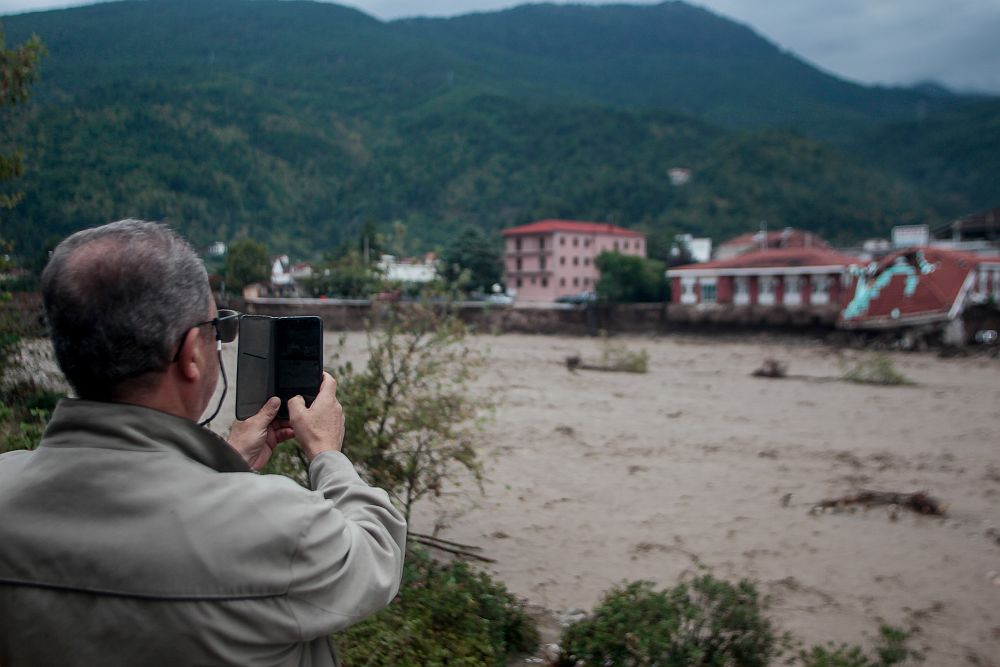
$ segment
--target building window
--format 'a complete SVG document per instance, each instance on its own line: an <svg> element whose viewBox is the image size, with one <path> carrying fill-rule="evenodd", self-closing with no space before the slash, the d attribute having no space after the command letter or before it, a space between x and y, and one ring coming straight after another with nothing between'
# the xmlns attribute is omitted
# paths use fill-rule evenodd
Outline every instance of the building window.
<svg viewBox="0 0 1000 667"><path fill-rule="evenodd" d="M590 239L585 239L584 242L584 247L589 247L591 242Z"/></svg>
<svg viewBox="0 0 1000 667"><path fill-rule="evenodd" d="M785 276L785 293L788 295L798 295L800 292L800 276Z"/></svg>
<svg viewBox="0 0 1000 667"><path fill-rule="evenodd" d="M560 287L565 287L566 283L566 279L564 278L560 278Z"/></svg>
<svg viewBox="0 0 1000 667"><path fill-rule="evenodd" d="M715 278L703 278L700 280L701 296L701 303L714 303L717 301L716 280Z"/></svg>
<svg viewBox="0 0 1000 667"><path fill-rule="evenodd" d="M566 259L566 258L567 257L563 256L561 257L560 258L560 265L565 265Z"/></svg>
<svg viewBox="0 0 1000 667"><path fill-rule="evenodd" d="M615 240L613 245L614 249L614 251L618 252L620 248L619 245L619 241Z"/></svg>
<svg viewBox="0 0 1000 667"><path fill-rule="evenodd" d="M540 236L539 241L539 247L540 251L545 249L545 238Z"/></svg>
<svg viewBox="0 0 1000 667"><path fill-rule="evenodd" d="M573 264L574 266L578 266L579 264L579 259L578 257L574 257L573 260Z"/></svg>
<svg viewBox="0 0 1000 667"><path fill-rule="evenodd" d="M523 286L523 282L521 278L517 278L516 280L516 284L517 288L521 288Z"/></svg>
<svg viewBox="0 0 1000 667"><path fill-rule="evenodd" d="M519 237L515 239L515 249L519 251L522 249L522 239Z"/></svg>
<svg viewBox="0 0 1000 667"><path fill-rule="evenodd" d="M583 282L584 286L589 286L590 282L590 278L588 277L584 277Z"/></svg>
<svg viewBox="0 0 1000 667"><path fill-rule="evenodd" d="M531 284L534 285L536 284L536 278L534 277L533 276L530 280Z"/></svg>
<svg viewBox="0 0 1000 667"><path fill-rule="evenodd" d="M584 257L583 262L585 266L590 264L590 258L588 257Z"/></svg>
<svg viewBox="0 0 1000 667"><path fill-rule="evenodd" d="M627 240L623 242L623 247L626 251L629 247L629 243Z"/></svg>
<svg viewBox="0 0 1000 667"><path fill-rule="evenodd" d="M541 285L543 288L547 287L547 278L544 278L544 276L541 280Z"/></svg>
<svg viewBox="0 0 1000 667"><path fill-rule="evenodd" d="M522 266L522 259L517 257L516 262L516 269L517 271L521 271L523 267Z"/></svg>
<svg viewBox="0 0 1000 667"><path fill-rule="evenodd" d="M565 241L566 241L565 237L560 237L560 245L565 245Z"/></svg>
<svg viewBox="0 0 1000 667"><path fill-rule="evenodd" d="M539 258L540 269L545 271L546 267L546 257L543 256Z"/></svg>
<svg viewBox="0 0 1000 667"><path fill-rule="evenodd" d="M576 247L579 245L579 241L578 237L575 237L574 236L572 245L575 247Z"/></svg>
<svg viewBox="0 0 1000 667"><path fill-rule="evenodd" d="M576 277L574 277L573 280L573 286L575 287L579 285L579 279Z"/></svg>

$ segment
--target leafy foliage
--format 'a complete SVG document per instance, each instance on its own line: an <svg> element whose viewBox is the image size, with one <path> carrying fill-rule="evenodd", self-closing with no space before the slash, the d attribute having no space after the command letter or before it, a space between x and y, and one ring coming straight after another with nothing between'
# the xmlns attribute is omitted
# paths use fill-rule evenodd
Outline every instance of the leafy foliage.
<svg viewBox="0 0 1000 667"><path fill-rule="evenodd" d="M823 647L815 646L808 650L800 651L798 658L803 667L887 667L904 663L910 660L914 662L923 662L923 657L919 653L908 648L905 643L915 633L898 628L884 625L879 630L879 643L875 648L875 656L868 656L861 647L844 645Z"/></svg>
<svg viewBox="0 0 1000 667"><path fill-rule="evenodd" d="M616 665L623 667L655 664L664 667L728 666L763 667L779 654L782 642L765 616L756 587L745 579L733 585L707 574L668 590L657 591L651 582L641 581L624 584L607 592L589 618L573 623L563 634L559 667Z"/></svg>
<svg viewBox="0 0 1000 667"><path fill-rule="evenodd" d="M533 649L538 643L537 630L520 602L486 574L475 571L461 560L445 564L433 561L423 550L411 546L407 554L400 594L390 606L370 619L333 638L346 667L419 667L444 665L474 667L489 665L503 667L511 653Z"/></svg>
<svg viewBox="0 0 1000 667"><path fill-rule="evenodd" d="M333 261L317 264L311 277L304 281L304 287L313 297L326 296L345 298L369 298L383 287L383 280L372 267L364 264L361 254L351 250L345 255Z"/></svg>
<svg viewBox="0 0 1000 667"><path fill-rule="evenodd" d="M597 295L603 300L616 303L649 302L661 302L667 300L668 294L665 273L666 265L662 262L641 257L625 255L615 252L602 252L594 261L601 274L596 286Z"/></svg>
<svg viewBox="0 0 1000 667"><path fill-rule="evenodd" d="M45 53L45 48L38 36L34 35L18 47L7 49L2 25L0 25L0 129L0 147L11 140L9 127L13 124L14 119L9 111L10 107L24 104L29 97L31 85L37 77L39 60ZM0 184L21 177L23 173L22 155L19 150L9 154L0 153ZM0 210L13 208L21 199L22 193L15 191L0 191Z"/></svg>
<svg viewBox="0 0 1000 667"><path fill-rule="evenodd" d="M227 249L225 261L225 277L227 286L231 291L238 292L248 285L255 283L266 283L270 281L271 271L270 258L266 246L262 243L253 239L246 238L232 242Z"/></svg>
<svg viewBox="0 0 1000 667"><path fill-rule="evenodd" d="M844 379L856 383L896 386L901 385L910 385L914 382L897 370L891 358L886 353L877 353L872 356L859 361L844 373Z"/></svg>
<svg viewBox="0 0 1000 667"><path fill-rule="evenodd" d="M606 331L601 331L601 360L600 365L606 369L611 370L638 373L647 373L649 356L645 348L637 351L629 349L622 341L613 341Z"/></svg>
<svg viewBox="0 0 1000 667"><path fill-rule="evenodd" d="M475 446L482 420L492 406L489 399L476 393L470 385L484 362L484 356L469 346L466 327L449 309L447 303L389 304L381 314L379 328L368 328L368 359L364 367L357 371L350 362L341 364L332 373L338 380L338 396L347 416L344 452L363 470L371 483L390 492L400 502L407 519L415 502L426 495L439 493L445 480L461 481L457 471L464 469L478 482L482 473Z"/></svg>
<svg viewBox="0 0 1000 667"><path fill-rule="evenodd" d="M501 244L486 235L481 229L473 226L465 226L446 247L441 258L445 279L454 282L461 282L479 292L488 292L493 285L502 282L502 262L499 249Z"/></svg>
<svg viewBox="0 0 1000 667"><path fill-rule="evenodd" d="M52 54L22 141L27 151L24 205L13 214L9 235L23 252L35 256L47 243L33 222L46 219L49 233L62 236L78 228L128 216L170 221L198 244L250 234L279 250L313 258L339 246L370 221L405 223L415 246L445 246L466 223L492 234L501 227L552 216L615 221L662 237L665 230L725 237L756 228L760 220L817 231L834 241L853 241L907 222L941 222L974 205L990 206L989 169L957 179L995 152L972 145L996 123L997 111L988 104L966 111L967 100L900 90L868 89L832 79L767 43L748 29L679 2L643 7L527 7L458 19L379 22L353 10L324 3L171 0L151 3L116 3L8 17L8 31L24 38L33 31L45 35ZM690 168L694 179L684 187L667 186L666 171L678 165ZM819 137L850 135L839 148L782 128L792 125ZM962 139L941 163L938 157L956 132ZM927 112L924 124L907 125L917 107ZM857 148L857 144L879 145L877 160ZM884 133L873 124L882 118L896 123ZM726 130L677 112L726 123ZM944 190L935 174L947 172ZM156 48L169 33L170 47Z"/></svg>

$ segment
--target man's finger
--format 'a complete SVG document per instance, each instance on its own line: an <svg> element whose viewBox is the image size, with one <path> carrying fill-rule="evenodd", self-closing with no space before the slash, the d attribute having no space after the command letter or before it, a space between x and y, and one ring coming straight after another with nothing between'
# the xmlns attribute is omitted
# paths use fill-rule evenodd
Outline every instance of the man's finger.
<svg viewBox="0 0 1000 667"><path fill-rule="evenodd" d="M306 410L305 401L301 395L297 395L288 400L288 408L290 419L292 422L296 421L301 414Z"/></svg>
<svg viewBox="0 0 1000 667"><path fill-rule="evenodd" d="M281 443L293 438L295 435L294 429L290 427L285 427L274 430L274 434L276 443Z"/></svg>

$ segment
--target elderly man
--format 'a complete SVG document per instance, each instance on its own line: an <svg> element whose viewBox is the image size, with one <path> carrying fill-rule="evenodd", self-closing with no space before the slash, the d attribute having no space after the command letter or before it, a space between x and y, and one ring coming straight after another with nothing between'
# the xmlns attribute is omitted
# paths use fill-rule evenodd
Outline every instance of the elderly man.
<svg viewBox="0 0 1000 667"><path fill-rule="evenodd" d="M216 346L235 337L235 317L219 318L210 294L205 268L188 244L163 225L127 220L76 233L58 245L42 277L44 304L58 363L79 397L60 402L36 451L0 455L0 665L172 665L336 665L328 636L387 605L399 588L406 526L384 491L365 485L341 451L345 423L333 378L326 374L318 396L309 408L299 396L289 401L289 421L275 421L280 401L274 397L256 416L234 425L227 442L196 423L212 399L220 369ZM308 459L312 492L281 476L256 474L279 442L294 436Z"/></svg>

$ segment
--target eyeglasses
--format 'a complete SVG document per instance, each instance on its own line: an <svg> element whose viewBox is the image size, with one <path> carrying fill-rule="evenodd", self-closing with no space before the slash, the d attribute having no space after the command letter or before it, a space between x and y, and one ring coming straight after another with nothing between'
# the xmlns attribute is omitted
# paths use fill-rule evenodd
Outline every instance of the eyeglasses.
<svg viewBox="0 0 1000 667"><path fill-rule="evenodd" d="M227 309L219 309L216 318L194 324L191 328L195 328L211 324L215 328L216 338L219 343L229 343L234 341L238 334L239 330L239 323L241 315L238 311ZM186 332L181 341L173 360L174 362L178 361L186 339Z"/></svg>
<svg viewBox="0 0 1000 667"><path fill-rule="evenodd" d="M237 336L239 331L239 321L241 314L235 310L225 309L219 309L216 318L195 324L192 328L210 324L216 329L216 337L220 342L227 343L233 342Z"/></svg>

